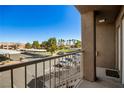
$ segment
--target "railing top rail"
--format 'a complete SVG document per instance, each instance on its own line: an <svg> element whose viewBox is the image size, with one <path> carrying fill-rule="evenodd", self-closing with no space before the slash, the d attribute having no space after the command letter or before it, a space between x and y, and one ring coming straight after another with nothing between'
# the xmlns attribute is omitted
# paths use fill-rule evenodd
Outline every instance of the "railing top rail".
<svg viewBox="0 0 124 93"><path fill-rule="evenodd" d="M81 51L74 51L76 52L72 52L67 54L55 56L43 58L37 59L35 60L22 62L13 64L0 66L0 72L9 70L17 68L26 66L36 64L42 62L49 61L47 60L57 59L58 58L67 56L72 55L76 53L81 53Z"/></svg>

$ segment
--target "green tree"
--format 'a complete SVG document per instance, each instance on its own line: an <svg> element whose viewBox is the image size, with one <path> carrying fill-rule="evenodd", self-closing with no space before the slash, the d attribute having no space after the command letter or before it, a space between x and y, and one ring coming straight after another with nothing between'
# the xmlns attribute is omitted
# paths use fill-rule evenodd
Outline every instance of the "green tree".
<svg viewBox="0 0 124 93"><path fill-rule="evenodd" d="M62 45L65 45L65 40L63 39L62 41Z"/></svg>
<svg viewBox="0 0 124 93"><path fill-rule="evenodd" d="M71 46L71 39L69 39L69 46Z"/></svg>
<svg viewBox="0 0 124 93"><path fill-rule="evenodd" d="M52 55L57 49L57 42L56 38L49 38L48 41L47 51L51 52Z"/></svg>
<svg viewBox="0 0 124 93"><path fill-rule="evenodd" d="M60 50L65 48L65 45L61 45L57 48L59 49L60 49Z"/></svg>
<svg viewBox="0 0 124 93"><path fill-rule="evenodd" d="M75 47L78 48L82 47L81 46L81 41L77 40L76 44L75 42Z"/></svg>
<svg viewBox="0 0 124 93"><path fill-rule="evenodd" d="M48 41L43 41L41 45L41 49L42 48L47 50L48 46Z"/></svg>
<svg viewBox="0 0 124 93"><path fill-rule="evenodd" d="M72 42L74 46L75 44L75 39L72 39Z"/></svg>
<svg viewBox="0 0 124 93"><path fill-rule="evenodd" d="M66 43L67 47L69 44L69 40L67 40Z"/></svg>
<svg viewBox="0 0 124 93"><path fill-rule="evenodd" d="M26 43L25 46L25 48L29 49L33 47L32 46L30 43Z"/></svg>
<svg viewBox="0 0 124 93"><path fill-rule="evenodd" d="M38 41L33 41L32 48L37 49L41 48L40 47L40 45Z"/></svg>
<svg viewBox="0 0 124 93"><path fill-rule="evenodd" d="M61 41L62 40L58 39L58 44L56 45L60 46L61 45Z"/></svg>

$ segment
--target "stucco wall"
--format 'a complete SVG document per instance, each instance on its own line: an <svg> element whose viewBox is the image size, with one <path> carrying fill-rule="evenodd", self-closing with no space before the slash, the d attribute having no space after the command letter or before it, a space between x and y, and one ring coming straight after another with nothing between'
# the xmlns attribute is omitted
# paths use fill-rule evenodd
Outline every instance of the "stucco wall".
<svg viewBox="0 0 124 93"><path fill-rule="evenodd" d="M115 24L116 25L116 32L119 26L120 27L121 35L122 35L122 19L124 17L124 6L123 5L119 14L118 17L117 16L116 23ZM123 55L120 56L120 61L122 62L120 63L120 69L121 69L120 74L121 75L121 82L122 82L122 84L124 84L124 67L123 67L123 63L122 63L123 62L123 58L122 57L123 57ZM118 58L118 51L116 51L116 58ZM121 43L121 51L122 51L122 47L123 47L122 43ZM119 62L116 60L117 62L116 63L117 63L117 66ZM116 44L117 44L117 39L116 39ZM123 42L121 41L121 42ZM122 54L122 52L121 53ZM122 37L121 37L122 38ZM122 39L121 39L122 40ZM116 45L117 46L117 45ZM117 49L116 50L117 50Z"/></svg>
<svg viewBox="0 0 124 93"><path fill-rule="evenodd" d="M119 26L120 26L122 21L121 21L124 14L124 6L122 6L121 10L118 16L117 15L116 23L115 24L117 29Z"/></svg>
<svg viewBox="0 0 124 93"><path fill-rule="evenodd" d="M116 50L116 66L118 70L118 44L117 46L118 42L117 41L118 41L117 37L118 39L117 34L118 29L120 26L120 30L121 32L120 32L122 36L122 20L122 19L124 15L124 6L122 6L121 10L118 16L117 17L115 24L116 29L116 47L117 45ZM122 55L121 55L120 59L121 58L120 60L122 60ZM122 38L122 37L123 36L119 37ZM119 41L122 42L122 41L123 40ZM121 42L121 44L122 44L122 43ZM122 48L122 45L121 46ZM121 49L121 51L122 51L122 50Z"/></svg>
<svg viewBox="0 0 124 93"><path fill-rule="evenodd" d="M102 24L97 24L96 27L96 49L97 53L96 60L96 66L110 68L115 68L115 27L113 22L113 24L105 23L100 23Z"/></svg>
<svg viewBox="0 0 124 93"><path fill-rule="evenodd" d="M82 49L84 49L84 54L82 58L83 58L83 71L80 72L83 72L84 78L85 79L90 81L94 81L96 78L96 74L95 59L95 34L94 19L94 12L86 12L88 13L84 13L82 16L82 35L83 33L82 38L82 40L83 44Z"/></svg>

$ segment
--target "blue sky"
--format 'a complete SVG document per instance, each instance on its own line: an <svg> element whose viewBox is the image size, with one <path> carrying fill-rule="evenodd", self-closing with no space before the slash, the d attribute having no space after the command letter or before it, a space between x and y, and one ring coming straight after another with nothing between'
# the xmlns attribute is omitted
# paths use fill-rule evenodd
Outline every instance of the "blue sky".
<svg viewBox="0 0 124 93"><path fill-rule="evenodd" d="M46 40L51 37L55 37L58 39L62 38L66 40L69 39L79 39L80 41L81 28L80 15L76 8L73 6L56 6L58 5L52 6L54 5L48 6L43 5L41 6L0 6L0 42L24 42L22 43L31 42L37 40L40 42Z"/></svg>

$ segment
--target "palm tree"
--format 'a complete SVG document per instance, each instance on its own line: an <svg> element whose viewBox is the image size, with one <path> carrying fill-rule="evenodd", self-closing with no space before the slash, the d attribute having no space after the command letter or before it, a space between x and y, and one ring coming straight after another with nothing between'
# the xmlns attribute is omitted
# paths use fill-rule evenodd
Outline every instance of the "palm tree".
<svg viewBox="0 0 124 93"><path fill-rule="evenodd" d="M66 40L66 45L68 45L68 40Z"/></svg>
<svg viewBox="0 0 124 93"><path fill-rule="evenodd" d="M76 43L76 39L74 39L74 45Z"/></svg>
<svg viewBox="0 0 124 93"><path fill-rule="evenodd" d="M60 39L60 47L62 44L62 39Z"/></svg>
<svg viewBox="0 0 124 93"><path fill-rule="evenodd" d="M71 39L69 39L69 46L71 46Z"/></svg>
<svg viewBox="0 0 124 93"><path fill-rule="evenodd" d="M74 46L74 41L76 40L72 39L72 44L73 42L72 46L73 44Z"/></svg>
<svg viewBox="0 0 124 93"><path fill-rule="evenodd" d="M64 45L65 41L66 40L62 39L62 45Z"/></svg>
<svg viewBox="0 0 124 93"><path fill-rule="evenodd" d="M60 46L61 41L62 40L58 39L58 46Z"/></svg>

